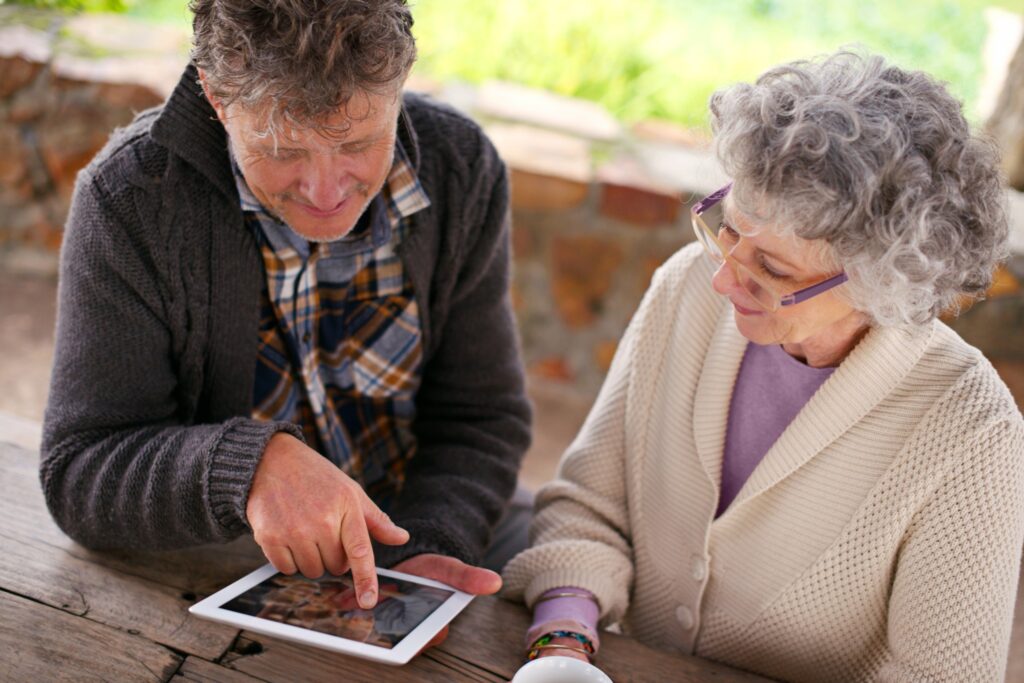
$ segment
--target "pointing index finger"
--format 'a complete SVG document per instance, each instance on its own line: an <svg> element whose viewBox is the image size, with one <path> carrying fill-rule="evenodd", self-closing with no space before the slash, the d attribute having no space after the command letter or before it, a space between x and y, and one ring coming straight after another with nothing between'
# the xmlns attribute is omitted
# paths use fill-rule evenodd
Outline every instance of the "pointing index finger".
<svg viewBox="0 0 1024 683"><path fill-rule="evenodd" d="M359 605L364 609L372 609L377 603L377 578L373 553L368 530L364 519L358 509L348 512L342 521L341 539L352 573L354 587Z"/></svg>

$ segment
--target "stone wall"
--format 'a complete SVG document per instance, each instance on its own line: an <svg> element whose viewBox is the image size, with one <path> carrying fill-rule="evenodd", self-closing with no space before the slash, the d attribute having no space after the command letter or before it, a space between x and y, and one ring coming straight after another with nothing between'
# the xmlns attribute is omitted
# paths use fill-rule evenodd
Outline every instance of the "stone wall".
<svg viewBox="0 0 1024 683"><path fill-rule="evenodd" d="M100 27L83 18L69 19L52 13L0 7L0 218L0 253L18 255L20 260L40 261L38 252L52 252L58 248L76 174L105 143L111 130L130 121L136 112L160 103L168 91L167 76L181 70L188 38L114 17ZM146 45L145 50L127 48L128 44ZM101 39L107 47L95 43Z"/></svg>
<svg viewBox="0 0 1024 683"><path fill-rule="evenodd" d="M409 87L427 92L462 109L481 122L508 163L512 181L514 272L513 297L531 377L564 384L589 397L597 391L623 330L657 266L692 237L688 219L688 202L721 186L726 180L707 150L707 141L667 124L652 121L626 129L596 105L497 82L474 88L457 84L437 84L414 77ZM187 59L188 36L176 28L154 27L117 17L83 17L70 20L55 15L0 7L0 267L54 270L74 174L100 149L112 128L130 121L134 113L160 102L173 88ZM990 354L1024 364L1024 303L1019 284L1024 278L1024 201L1015 193L1015 258L1000 272L990 300L974 307L954 323L963 335Z"/></svg>

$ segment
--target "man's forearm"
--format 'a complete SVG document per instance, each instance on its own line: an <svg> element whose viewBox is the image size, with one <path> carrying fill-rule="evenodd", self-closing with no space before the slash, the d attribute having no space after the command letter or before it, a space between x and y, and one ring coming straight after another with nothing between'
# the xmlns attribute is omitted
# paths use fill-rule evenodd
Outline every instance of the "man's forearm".
<svg viewBox="0 0 1024 683"><path fill-rule="evenodd" d="M251 477L267 440L276 432L295 428L283 423L264 423L241 418L217 425L142 427L132 429L72 431L51 423L44 441L41 477L46 503L59 526L72 538L86 547L98 549L129 548L168 549L229 540L248 530L243 511Z"/></svg>

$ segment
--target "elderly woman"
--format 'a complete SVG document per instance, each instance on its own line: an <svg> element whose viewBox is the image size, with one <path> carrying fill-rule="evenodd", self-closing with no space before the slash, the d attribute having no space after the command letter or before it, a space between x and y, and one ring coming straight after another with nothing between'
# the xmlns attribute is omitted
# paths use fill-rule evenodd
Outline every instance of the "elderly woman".
<svg viewBox="0 0 1024 683"><path fill-rule="evenodd" d="M661 267L622 342L592 413L561 462L557 479L539 492L532 546L505 567L506 594L536 608L527 638L530 655L591 656L598 646L597 623L617 623L639 640L789 681L999 681L1004 673L1024 529L1024 420L990 363L935 317L964 298L984 293L1008 235L994 148L971 134L956 99L924 73L903 71L878 58L842 52L817 62L798 62L771 69L754 83L716 92L710 103L717 154L733 181L693 207L697 239Z"/></svg>

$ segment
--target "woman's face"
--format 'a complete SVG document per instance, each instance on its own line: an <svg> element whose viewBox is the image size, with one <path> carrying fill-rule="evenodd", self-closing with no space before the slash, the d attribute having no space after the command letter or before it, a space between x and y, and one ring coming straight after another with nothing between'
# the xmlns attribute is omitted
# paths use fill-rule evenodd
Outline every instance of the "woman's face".
<svg viewBox="0 0 1024 683"><path fill-rule="evenodd" d="M746 283L746 289L727 259L719 267L712 279L713 288L732 302L737 329L750 341L762 345L842 344L852 335L863 330L867 323L866 317L851 306L839 295L839 288L829 290L795 305L780 307L775 312L764 311L747 289L757 289L758 284ZM725 220L718 237L733 258L780 294L787 294L818 283L836 274L823 263L820 245L794 236L779 236L768 226L754 225L726 199Z"/></svg>

